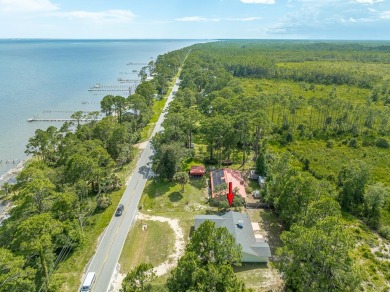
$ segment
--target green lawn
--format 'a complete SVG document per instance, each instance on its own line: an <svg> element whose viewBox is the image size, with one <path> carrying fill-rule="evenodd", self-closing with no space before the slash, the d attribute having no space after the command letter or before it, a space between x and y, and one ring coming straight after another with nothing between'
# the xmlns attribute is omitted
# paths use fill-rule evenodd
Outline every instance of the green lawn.
<svg viewBox="0 0 390 292"><path fill-rule="evenodd" d="M208 198L206 187L206 183L204 179L191 179L189 184L185 186L184 192L181 192L181 186L172 182L156 180L152 180L147 182L140 204L144 213L151 215L155 215L179 219L181 225L184 230L185 238L187 238L194 223L194 217L198 214L205 214L214 208L209 207L207 202Z"/></svg>
<svg viewBox="0 0 390 292"><path fill-rule="evenodd" d="M174 232L171 228L168 223L146 220L139 220L135 222L128 235L119 260L121 268L121 273L127 273L136 266L142 263L150 263L154 266L157 266L166 260L170 254L174 253ZM147 230L142 230L142 224L147 224Z"/></svg>
<svg viewBox="0 0 390 292"><path fill-rule="evenodd" d="M281 291L282 283L279 276L277 271L275 269L264 263L247 263L238 267L234 267L234 270L239 279L241 279L245 284L246 288L250 288L254 291L258 292L273 291Z"/></svg>
<svg viewBox="0 0 390 292"><path fill-rule="evenodd" d="M158 215L170 217L178 217L182 218L183 213L186 214L192 214L194 215L200 212L203 213L208 209L207 200L208 196L206 190L206 183L204 179L191 179L189 184L185 185L184 192L181 191L181 186L172 182L156 180L152 180L147 182L140 204L145 212L154 215Z"/></svg>

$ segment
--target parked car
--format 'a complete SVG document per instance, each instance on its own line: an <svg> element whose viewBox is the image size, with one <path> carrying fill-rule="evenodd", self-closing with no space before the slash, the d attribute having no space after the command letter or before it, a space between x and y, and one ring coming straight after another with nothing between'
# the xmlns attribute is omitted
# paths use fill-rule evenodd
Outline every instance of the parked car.
<svg viewBox="0 0 390 292"><path fill-rule="evenodd" d="M120 204L117 209L115 213L115 216L121 216L123 212L124 208L124 205L122 204Z"/></svg>

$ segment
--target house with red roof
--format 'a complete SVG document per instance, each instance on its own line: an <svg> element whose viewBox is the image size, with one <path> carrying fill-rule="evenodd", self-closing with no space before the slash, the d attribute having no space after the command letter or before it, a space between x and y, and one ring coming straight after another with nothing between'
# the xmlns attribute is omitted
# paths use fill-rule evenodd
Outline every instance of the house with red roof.
<svg viewBox="0 0 390 292"><path fill-rule="evenodd" d="M244 180L241 175L241 171L233 170L228 168L224 168L219 170L211 171L210 174L211 194L212 198L216 198L216 197L220 196L220 189L219 185L223 185L226 190L228 189L229 182L232 182L232 186L233 190L237 190L237 194L241 196L244 200L247 196L245 188ZM227 192L223 194L221 195L226 195Z"/></svg>

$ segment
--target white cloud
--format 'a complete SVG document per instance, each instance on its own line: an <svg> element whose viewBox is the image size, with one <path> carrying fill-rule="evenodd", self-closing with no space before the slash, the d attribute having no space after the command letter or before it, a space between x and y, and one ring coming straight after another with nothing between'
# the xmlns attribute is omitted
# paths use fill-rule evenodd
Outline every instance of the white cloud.
<svg viewBox="0 0 390 292"><path fill-rule="evenodd" d="M277 28L271 28L268 32L279 32L280 28L284 28L288 33L303 32L311 33L315 31L323 31L335 29L338 24L371 23L375 22L379 17L376 10L370 7L360 5L356 5L358 1L368 3L375 3L383 0L354 0L350 1L334 0L296 0L296 9L292 9L281 21ZM382 13L382 18L390 18L390 16Z"/></svg>
<svg viewBox="0 0 390 292"><path fill-rule="evenodd" d="M188 16L186 17L177 18L174 20L184 22L218 22L222 20L219 18L208 18L196 16Z"/></svg>
<svg viewBox="0 0 390 292"><path fill-rule="evenodd" d="M88 20L96 22L106 22L125 23L130 22L134 19L135 15L131 11L125 10L110 10L101 12L83 11L76 11L66 12L54 13L51 15L55 16L80 19Z"/></svg>
<svg viewBox="0 0 390 292"><path fill-rule="evenodd" d="M58 10L59 8L58 6L52 3L48 0L0 0L0 10L4 12L50 12Z"/></svg>
<svg viewBox="0 0 390 292"><path fill-rule="evenodd" d="M382 13L381 11L380 18L383 19L390 19L390 11L383 11Z"/></svg>
<svg viewBox="0 0 390 292"><path fill-rule="evenodd" d="M227 18L224 20L229 21L244 21L242 22L250 21L254 21L262 19L262 17L248 17L244 18Z"/></svg>
<svg viewBox="0 0 390 292"><path fill-rule="evenodd" d="M274 0L241 0L242 3L249 4L274 4L277 2Z"/></svg>
<svg viewBox="0 0 390 292"><path fill-rule="evenodd" d="M240 21L245 22L254 21L262 19L262 17L254 17L234 18L209 18L197 16L189 16L185 17L178 18L174 19L177 21L188 22L210 22L229 21Z"/></svg>
<svg viewBox="0 0 390 292"><path fill-rule="evenodd" d="M280 27L276 25L277 26L273 26L266 28L265 27L265 31L268 33L274 34L278 34L287 32L287 29L283 27Z"/></svg>
<svg viewBox="0 0 390 292"><path fill-rule="evenodd" d="M372 4L380 2L383 2L383 0L356 0L356 2L366 4Z"/></svg>
<svg viewBox="0 0 390 292"><path fill-rule="evenodd" d="M175 19L176 21L191 22L207 22L208 20L207 18L196 16L186 16L188 17L177 18Z"/></svg>

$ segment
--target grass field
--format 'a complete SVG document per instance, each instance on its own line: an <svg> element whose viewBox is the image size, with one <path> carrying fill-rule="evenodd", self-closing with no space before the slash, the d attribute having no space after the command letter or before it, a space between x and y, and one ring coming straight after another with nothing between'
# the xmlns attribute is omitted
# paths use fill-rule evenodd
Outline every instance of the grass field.
<svg viewBox="0 0 390 292"><path fill-rule="evenodd" d="M342 165L346 164L352 160L361 160L365 162L369 165L369 171L371 175L370 180L373 182L382 182L388 187L390 187L390 150L376 147L366 147L352 148L337 142L333 148L327 148L325 141L299 141L289 145L289 148L298 154L310 160L310 167L322 176L326 177L331 174L337 177L337 174Z"/></svg>
<svg viewBox="0 0 390 292"><path fill-rule="evenodd" d="M360 76L364 74L375 76L379 78L384 78L384 80L389 80L390 76L386 73L390 71L390 65L385 63L369 63L346 61L342 61L338 60L337 62L333 61L321 61L315 60L317 61L293 62L286 62L277 64L280 67L291 68L309 70L321 72L347 72L350 74Z"/></svg>
<svg viewBox="0 0 390 292"><path fill-rule="evenodd" d="M367 95L370 91L368 89L364 89L354 86L341 85L337 86L331 85L325 85L319 84L313 85L313 89L310 89L310 84L302 82L295 82L288 80L262 79L243 79L239 79L247 95L257 96L259 93L270 94L279 94L288 92L294 96L301 96L306 99L308 99L314 96L319 97L324 97L330 92L335 89L338 96L343 99L351 101L358 104L365 104Z"/></svg>
<svg viewBox="0 0 390 292"><path fill-rule="evenodd" d="M174 239L174 232L166 222L159 222L147 220L137 220L131 229L128 235L118 263L121 265L121 273L125 274L140 263L151 263L154 267L165 261L170 254L173 253ZM147 230L142 230L142 224L147 224Z"/></svg>

